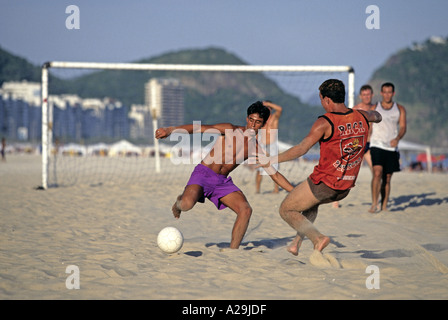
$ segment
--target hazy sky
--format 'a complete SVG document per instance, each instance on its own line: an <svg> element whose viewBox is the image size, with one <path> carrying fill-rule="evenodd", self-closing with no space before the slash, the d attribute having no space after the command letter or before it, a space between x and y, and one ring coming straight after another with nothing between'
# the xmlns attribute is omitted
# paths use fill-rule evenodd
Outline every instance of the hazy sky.
<svg viewBox="0 0 448 320"><path fill-rule="evenodd" d="M448 36L448 0L406 0L279 0L273 1L251 0L90 0L78 1L52 0L0 0L0 47L27 59L37 65L53 60L80 61L130 62L181 49L216 47L223 48L250 64L285 65L351 65L355 68L357 89L370 78L373 72L384 63L391 54L425 40L431 36ZM70 14L65 11L69 5L79 6L80 29L67 29L66 21ZM376 5L379 10L379 29L367 29L366 22L372 13L365 10L370 5Z"/></svg>

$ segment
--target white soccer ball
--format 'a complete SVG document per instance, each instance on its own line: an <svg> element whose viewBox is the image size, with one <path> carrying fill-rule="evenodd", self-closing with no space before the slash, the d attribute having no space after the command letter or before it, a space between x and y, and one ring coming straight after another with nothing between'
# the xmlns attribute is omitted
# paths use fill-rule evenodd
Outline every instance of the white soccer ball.
<svg viewBox="0 0 448 320"><path fill-rule="evenodd" d="M163 252L168 253L174 253L180 250L183 244L183 236L181 232L177 228L173 227L166 227L160 231L157 237L157 242L158 246Z"/></svg>

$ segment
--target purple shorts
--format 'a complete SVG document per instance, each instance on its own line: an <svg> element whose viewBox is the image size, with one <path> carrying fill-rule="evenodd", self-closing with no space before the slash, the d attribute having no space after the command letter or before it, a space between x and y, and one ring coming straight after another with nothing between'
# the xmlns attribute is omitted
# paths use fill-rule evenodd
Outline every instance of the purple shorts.
<svg viewBox="0 0 448 320"><path fill-rule="evenodd" d="M218 174L209 168L201 164L198 164L193 171L187 184L187 186L196 184L203 188L203 195L198 201L204 204L205 198L207 198L214 203L216 207L220 210L227 208L224 204L221 203L220 199L225 196L233 192L240 190L233 182L231 177Z"/></svg>

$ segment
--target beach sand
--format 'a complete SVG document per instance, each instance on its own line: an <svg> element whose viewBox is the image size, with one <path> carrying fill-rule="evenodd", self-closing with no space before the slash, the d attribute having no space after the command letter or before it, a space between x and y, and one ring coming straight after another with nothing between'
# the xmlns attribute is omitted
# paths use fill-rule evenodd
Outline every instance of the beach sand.
<svg viewBox="0 0 448 320"><path fill-rule="evenodd" d="M243 166L232 174L235 183L243 190L254 211L243 245L237 250L228 249L235 214L229 209L218 211L208 200L203 204L198 203L191 211L183 213L179 220L172 218L171 207L178 194L182 192L192 168L186 164L181 171L157 174L157 178L146 177L146 183L78 183L41 190L35 188L41 184L41 159L35 155L9 155L6 162L0 162L0 299L220 299L293 299L448 299L448 175L408 172L400 172L393 175L390 208L388 212L370 214L370 170L363 166L355 187L337 210L329 204L321 206L315 225L332 240L321 256L314 252L310 240L304 240L298 256L288 253L285 247L294 238L294 231L279 217L278 208L287 193L283 190L278 194L270 194L273 184L267 176L262 180L262 194L255 194L255 174ZM184 235L184 245L178 253L170 255L164 253L155 245L158 231L167 226L177 227ZM296 184L311 172L312 164L303 164L301 169L289 170L286 163L279 169ZM67 266L76 266L79 270L80 289L67 289L66 281L72 275Z"/></svg>

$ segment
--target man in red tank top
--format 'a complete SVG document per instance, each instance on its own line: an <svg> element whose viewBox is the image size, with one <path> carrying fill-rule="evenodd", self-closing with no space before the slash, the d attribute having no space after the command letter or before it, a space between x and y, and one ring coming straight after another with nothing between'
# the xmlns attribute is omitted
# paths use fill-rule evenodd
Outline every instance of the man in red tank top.
<svg viewBox="0 0 448 320"><path fill-rule="evenodd" d="M353 110L345 106L345 87L341 80L331 79L326 81L319 87L321 103L326 112L316 120L307 136L298 144L273 158L273 162L283 162L292 160L300 157L307 153L310 148L319 141L320 147L320 159L308 179L297 186L287 195L280 207L280 215L298 234L287 250L296 256L303 239L306 235L313 243L314 249L320 252L329 244L330 238L322 234L314 227L313 223L317 216L318 208L320 204L338 201L346 197L351 189L355 184L362 162L369 130L369 122L381 122L381 115L375 111Z"/></svg>

